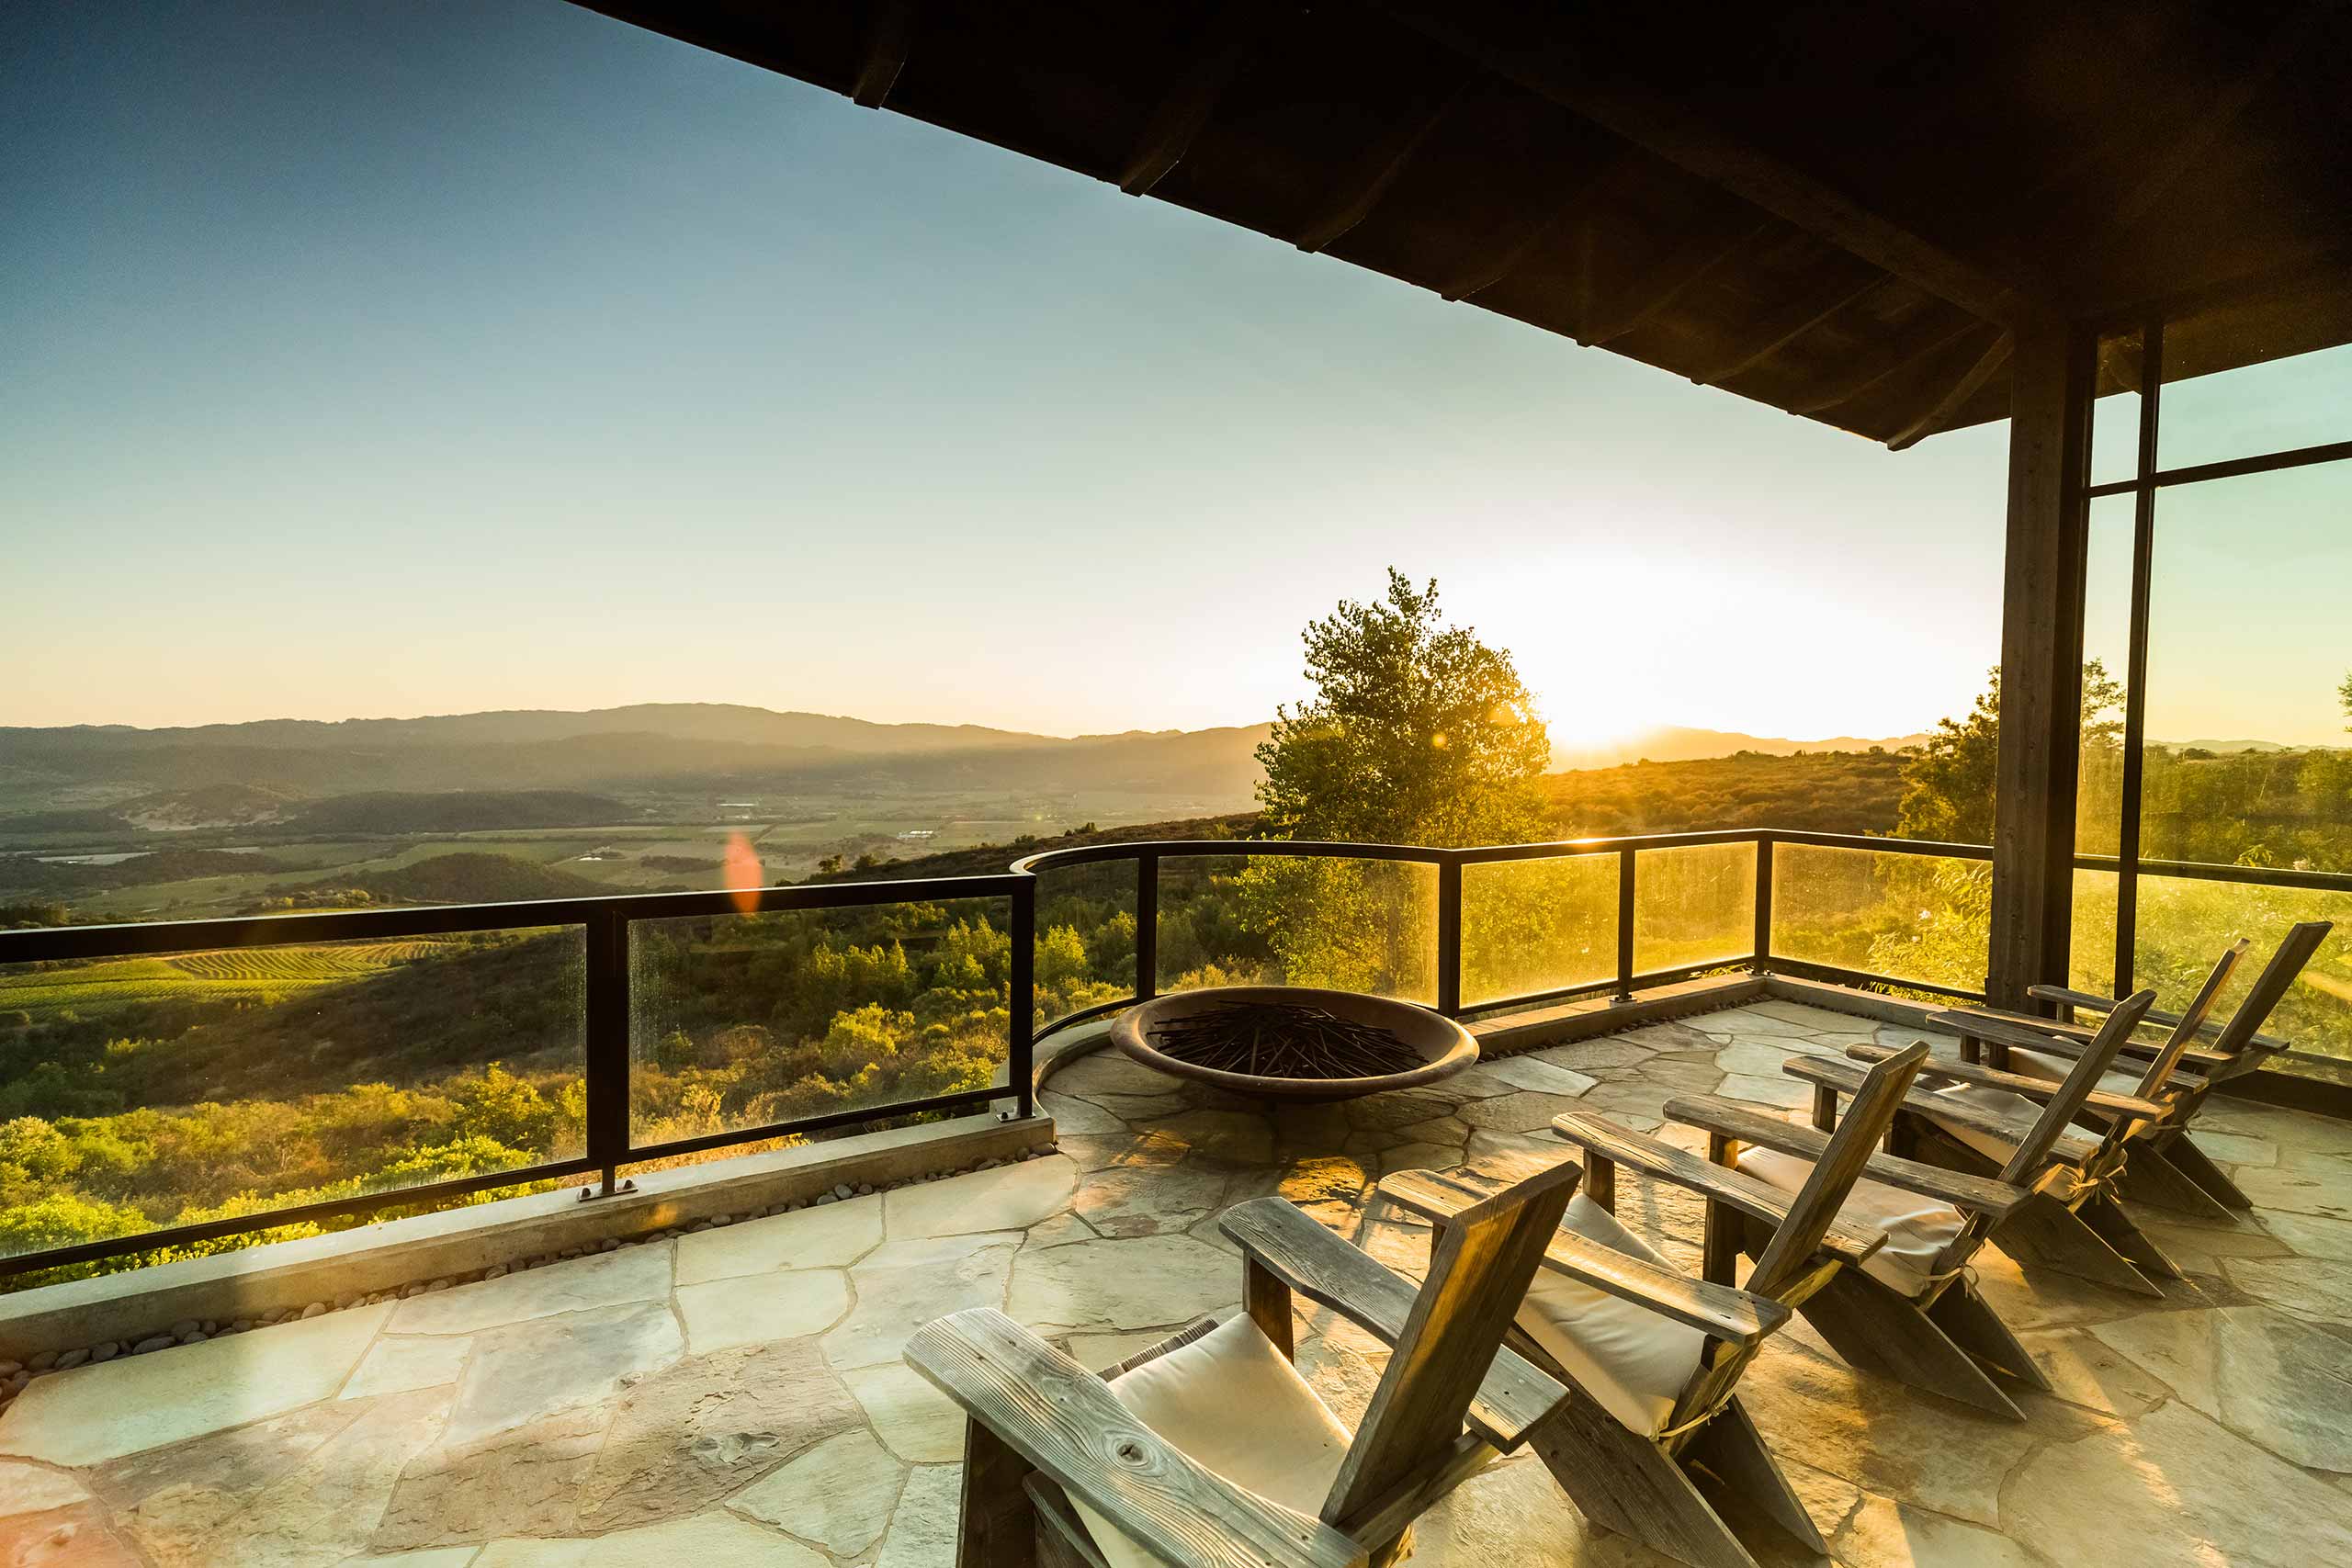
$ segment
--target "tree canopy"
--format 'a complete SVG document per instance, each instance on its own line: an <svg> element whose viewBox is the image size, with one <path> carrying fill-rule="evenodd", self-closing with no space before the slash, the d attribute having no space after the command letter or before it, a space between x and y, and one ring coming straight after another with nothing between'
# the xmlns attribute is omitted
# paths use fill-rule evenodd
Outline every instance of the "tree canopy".
<svg viewBox="0 0 2352 1568"><path fill-rule="evenodd" d="M1941 718L1937 732L1916 753L1905 770L1905 790L1899 810L1897 833L1904 837L1983 844L1993 840L1995 784L1997 766L2001 673L1997 666L1988 672L1988 683L1964 719ZM2082 740L2085 766L2091 767L2096 758L2120 749L2124 692L2096 658L2084 665L2082 678Z"/></svg>
<svg viewBox="0 0 2352 1568"><path fill-rule="evenodd" d="M1526 840L1540 831L1544 815L1533 784L1550 762L1549 738L1509 653L1481 642L1473 628L1444 625L1434 580L1419 589L1392 567L1385 596L1369 604L1346 601L1305 629L1306 673L1317 690L1308 701L1281 709L1270 738L1257 751L1267 775L1258 790L1270 830L1285 837L1457 846Z"/></svg>

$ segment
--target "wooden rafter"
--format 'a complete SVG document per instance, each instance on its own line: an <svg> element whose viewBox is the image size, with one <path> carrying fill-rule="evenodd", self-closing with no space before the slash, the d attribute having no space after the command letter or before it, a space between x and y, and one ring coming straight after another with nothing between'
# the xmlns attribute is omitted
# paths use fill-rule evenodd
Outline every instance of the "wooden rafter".
<svg viewBox="0 0 2352 1568"><path fill-rule="evenodd" d="M1365 220L1414 154L1461 98L1467 78L1453 83L1451 89L1429 95L1416 112L1397 116L1387 131L1364 152L1317 213L1298 229L1294 241L1301 251L1318 252Z"/></svg>
<svg viewBox="0 0 2352 1568"><path fill-rule="evenodd" d="M868 108L881 108L903 69L913 26L917 0L875 0L867 14L860 65L850 94L854 102Z"/></svg>
<svg viewBox="0 0 2352 1568"><path fill-rule="evenodd" d="M2016 339L2011 331L2004 328L1962 373L1923 412L1886 442L1890 450L1905 450L1927 435L1934 434L2009 361Z"/></svg>
<svg viewBox="0 0 2352 1568"><path fill-rule="evenodd" d="M1897 378L1939 355L1969 333L1986 331L1986 323L1971 319L1951 324L1923 340L1914 340L1900 346L1892 359L1866 366L1782 406L1792 412L1812 416L1836 408L1884 382Z"/></svg>
<svg viewBox="0 0 2352 1568"><path fill-rule="evenodd" d="M1690 373L1692 381L1719 386L1741 375L1886 285L1890 279L1878 273L1857 284L1841 280L1828 288L1817 290L1782 309L1725 355Z"/></svg>
<svg viewBox="0 0 2352 1568"><path fill-rule="evenodd" d="M1989 321L2007 321L2019 310L2021 294L2043 292L2001 277L1831 187L1826 183L1722 131L1692 110L1689 94L1671 94L1645 85L1606 53L1583 50L1564 24L1544 39L1530 39L1524 19L1507 27L1488 0L1375 0L1396 18L1752 205Z"/></svg>
<svg viewBox="0 0 2352 1568"><path fill-rule="evenodd" d="M1510 276L1570 221L1584 212L1597 193L1633 166L1641 155L1629 150L1587 169L1554 199L1528 203L1519 224L1495 243L1481 247L1476 259L1457 272L1455 282L1440 289L1441 297L1450 301L1467 299Z"/></svg>
<svg viewBox="0 0 2352 1568"><path fill-rule="evenodd" d="M1114 175L1121 191L1140 197L1149 191L1182 160L1214 113L1219 99L1256 51L1260 39L1278 7L1235 1L1213 15L1195 39L1193 55L1148 116L1141 134Z"/></svg>
<svg viewBox="0 0 2352 1568"><path fill-rule="evenodd" d="M1615 316L1600 325L1577 332L1578 342L1589 346L1604 345L1639 328L1707 276L1751 251L1756 243L1774 228L1771 220L1742 226L1727 243L1718 231L1688 242L1648 272L1648 287L1635 299L1622 303Z"/></svg>
<svg viewBox="0 0 2352 1568"><path fill-rule="evenodd" d="M2131 230L2154 213L2165 192L2210 152L2232 125L2298 53L2320 23L2343 6L2346 0L2309 0L2278 26L2256 56L2240 73L2222 83L2199 111L2189 117L2168 146L2136 162L2145 170L2113 210L2113 228L2119 232Z"/></svg>

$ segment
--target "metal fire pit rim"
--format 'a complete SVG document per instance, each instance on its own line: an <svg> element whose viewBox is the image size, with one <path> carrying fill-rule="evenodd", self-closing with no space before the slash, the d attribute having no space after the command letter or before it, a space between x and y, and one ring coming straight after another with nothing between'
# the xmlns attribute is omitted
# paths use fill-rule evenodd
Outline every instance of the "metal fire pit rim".
<svg viewBox="0 0 2352 1568"><path fill-rule="evenodd" d="M1251 1098L1299 1101L1331 1101L1424 1086L1467 1069L1480 1058L1476 1039L1457 1021L1418 1004L1365 993L1309 987L1245 986L1207 987L1155 998L1122 1012L1111 1030L1111 1042L1129 1058L1169 1076L1200 1083ZM1301 1078L1238 1073L1203 1066L1168 1055L1149 1043L1148 1029L1170 1017L1184 1016L1212 1004L1268 1001L1325 1005L1391 1028L1404 1043L1429 1056L1423 1066L1397 1073L1345 1078ZM1416 1036L1435 1035L1426 1043Z"/></svg>

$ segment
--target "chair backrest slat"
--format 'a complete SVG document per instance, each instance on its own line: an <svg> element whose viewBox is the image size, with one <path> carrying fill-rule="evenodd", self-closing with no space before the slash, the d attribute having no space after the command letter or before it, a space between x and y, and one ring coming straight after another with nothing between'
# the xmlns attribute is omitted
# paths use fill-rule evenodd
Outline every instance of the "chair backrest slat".
<svg viewBox="0 0 2352 1568"><path fill-rule="evenodd" d="M1746 1287L1752 1292L1778 1299L1810 1270L1823 1238L1884 1136L1929 1050L1922 1040L1876 1063L1864 1077L1805 1182L1758 1258Z"/></svg>
<svg viewBox="0 0 2352 1568"><path fill-rule="evenodd" d="M2001 1179L2022 1185L2029 1185L2088 1096L2154 1002L2154 990L2145 988L2119 1002L2042 1109L2041 1115L1999 1173ZM2111 1144L2128 1130L2130 1122L2118 1120L2110 1129L2107 1139Z"/></svg>
<svg viewBox="0 0 2352 1568"><path fill-rule="evenodd" d="M2143 1098L2153 1098L2164 1089L2183 1054L2197 1041L2222 987L2250 946L2249 940L2240 937L2223 953L2165 1044L2157 1053L2142 1077L2137 1091Z"/></svg>
<svg viewBox="0 0 2352 1568"><path fill-rule="evenodd" d="M2295 925L2220 1032L2211 1048L2222 1055L2237 1055L2244 1052L2333 929L2332 921L2302 921Z"/></svg>
<svg viewBox="0 0 2352 1568"><path fill-rule="evenodd" d="M1581 1175L1581 1165L1570 1159L1544 1168L1439 1223L1425 1280L1321 1512L1326 1523L1353 1518L1400 1485L1452 1461L1469 1406L1502 1343Z"/></svg>

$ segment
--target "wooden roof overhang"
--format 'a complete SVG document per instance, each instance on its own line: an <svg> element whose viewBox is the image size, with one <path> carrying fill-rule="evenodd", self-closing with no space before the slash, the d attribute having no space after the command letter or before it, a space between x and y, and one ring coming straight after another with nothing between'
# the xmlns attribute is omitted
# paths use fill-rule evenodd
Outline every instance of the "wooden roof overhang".
<svg viewBox="0 0 2352 1568"><path fill-rule="evenodd" d="M581 0L604 13L1272 236L1891 446L2007 416L2013 329L2031 319L2121 320L2163 306L2168 381L2352 341L2352 6L2342 0L1826 0L1698 6L1521 4L1507 0L1165 0L1148 6L998 0ZM2127 385L2131 366L2103 365L2101 391Z"/></svg>

